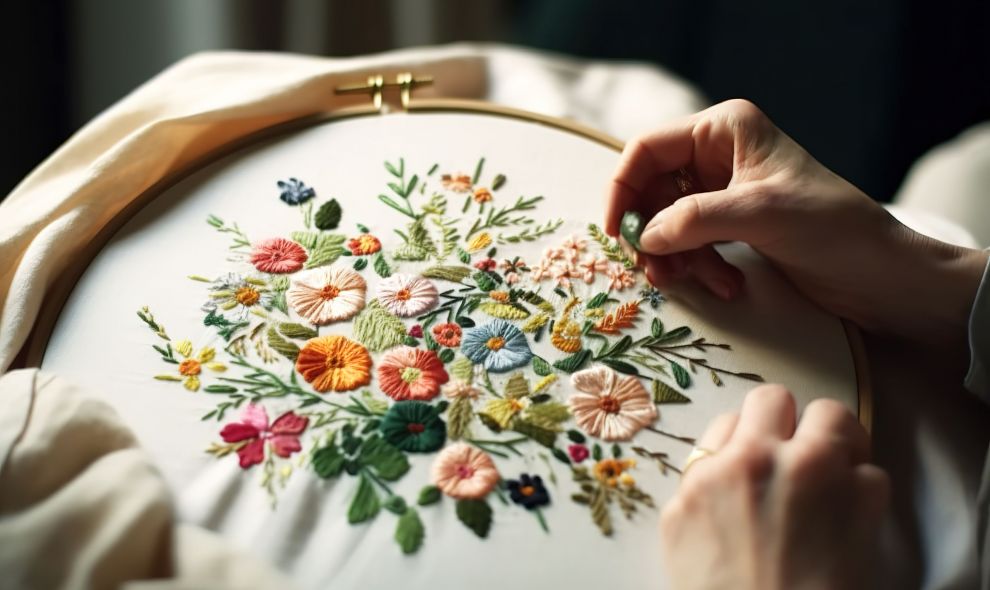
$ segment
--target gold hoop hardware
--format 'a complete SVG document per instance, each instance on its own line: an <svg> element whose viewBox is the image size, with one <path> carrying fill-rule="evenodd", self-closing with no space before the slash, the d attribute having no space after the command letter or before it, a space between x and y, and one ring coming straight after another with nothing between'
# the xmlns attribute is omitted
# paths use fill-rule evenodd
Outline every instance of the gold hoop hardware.
<svg viewBox="0 0 990 590"><path fill-rule="evenodd" d="M335 94L339 95L356 94L369 94L372 98L375 110L382 111L385 103L383 98L386 90L399 89L399 103L403 110L408 110L412 92L415 88L433 84L433 78L429 76L417 77L407 71L396 75L395 82L386 82L383 75L369 76L364 84L355 84L342 86L335 89Z"/></svg>

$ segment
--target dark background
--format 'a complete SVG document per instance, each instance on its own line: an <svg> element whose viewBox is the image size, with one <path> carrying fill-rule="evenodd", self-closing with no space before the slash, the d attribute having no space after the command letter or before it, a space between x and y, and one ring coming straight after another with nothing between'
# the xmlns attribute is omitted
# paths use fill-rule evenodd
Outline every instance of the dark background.
<svg viewBox="0 0 990 590"><path fill-rule="evenodd" d="M697 85L713 101L742 96L756 102L784 129L824 163L882 201L890 200L911 163L929 148L990 117L990 3L905 0L816 1L664 0L504 0L52 0L5 5L4 62L6 89L0 96L0 115L4 152L0 165L0 195L6 195L18 181L90 118L169 64L193 51L225 48L279 50L339 56L380 51L399 47L467 40L508 42L593 58L642 60L662 65Z"/></svg>

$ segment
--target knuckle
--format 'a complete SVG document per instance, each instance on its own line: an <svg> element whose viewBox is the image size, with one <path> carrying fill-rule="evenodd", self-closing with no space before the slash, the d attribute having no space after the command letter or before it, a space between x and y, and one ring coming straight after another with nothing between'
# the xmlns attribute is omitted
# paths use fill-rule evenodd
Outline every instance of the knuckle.
<svg viewBox="0 0 990 590"><path fill-rule="evenodd" d="M840 451L833 442L826 437L812 437L793 444L789 454L789 460L786 465L785 472L789 474L792 480L800 482L817 481L825 478L837 468L842 465L843 457Z"/></svg>
<svg viewBox="0 0 990 590"><path fill-rule="evenodd" d="M805 409L805 416L813 414L833 430L842 430L846 427L855 426L857 425L855 418L847 407L841 403L835 400L826 398L818 398L809 403Z"/></svg>
<svg viewBox="0 0 990 590"><path fill-rule="evenodd" d="M670 207L664 221L664 229L667 235L675 239L687 235L700 225L704 216L703 205L697 195L688 195L677 200L674 206Z"/></svg>
<svg viewBox="0 0 990 590"><path fill-rule="evenodd" d="M752 389L747 396L759 399L762 401L772 401L774 402L789 398L792 398L792 394L787 388L782 385L776 384L765 384Z"/></svg>
<svg viewBox="0 0 990 590"><path fill-rule="evenodd" d="M749 100L741 98L735 98L721 103L721 107L728 113L733 120L742 126L747 127L755 127L767 123L768 119L764 112L757 106Z"/></svg>

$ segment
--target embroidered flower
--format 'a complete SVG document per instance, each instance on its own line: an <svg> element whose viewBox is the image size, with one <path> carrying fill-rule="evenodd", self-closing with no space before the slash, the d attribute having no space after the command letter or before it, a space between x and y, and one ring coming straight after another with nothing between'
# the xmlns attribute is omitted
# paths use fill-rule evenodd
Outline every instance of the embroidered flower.
<svg viewBox="0 0 990 590"><path fill-rule="evenodd" d="M299 205L313 198L316 194L314 189L309 187L299 180L295 178L291 178L287 181L277 181L277 185L280 190L280 199L290 205Z"/></svg>
<svg viewBox="0 0 990 590"><path fill-rule="evenodd" d="M572 262L576 261L580 253L587 247L587 240L586 240L575 234L564 240L562 244L562 257Z"/></svg>
<svg viewBox="0 0 990 590"><path fill-rule="evenodd" d="M483 203L491 201L493 198L493 196L489 189L483 187L479 187L474 190L473 198L476 203Z"/></svg>
<svg viewBox="0 0 990 590"><path fill-rule="evenodd" d="M443 449L436 458L432 466L432 482L447 496L457 499L482 499L495 487L500 477L492 459L488 454L465 443L455 443Z"/></svg>
<svg viewBox="0 0 990 590"><path fill-rule="evenodd" d="M462 329L458 324L451 322L435 325L432 329L432 334L437 343L446 347L455 348L460 345L462 334Z"/></svg>
<svg viewBox="0 0 990 590"><path fill-rule="evenodd" d="M494 259L490 258L485 258L475 263L474 266L476 268L483 271L491 271L495 269L497 265L497 263Z"/></svg>
<svg viewBox="0 0 990 590"><path fill-rule="evenodd" d="M583 280L587 283L593 283L596 273L606 272L608 268L608 261L604 257L588 254L578 262L574 266L570 275L574 278L578 278Z"/></svg>
<svg viewBox="0 0 990 590"><path fill-rule="evenodd" d="M436 352L407 346L401 346L388 351L379 362L377 372L379 386L386 395L397 400L430 400L439 393L440 386L448 381L449 377Z"/></svg>
<svg viewBox="0 0 990 590"><path fill-rule="evenodd" d="M366 282L356 271L344 266L334 266L315 269L301 273L293 277L286 295L287 302L299 315L316 325L324 325L335 321L346 320L356 315L365 306Z"/></svg>
<svg viewBox="0 0 990 590"><path fill-rule="evenodd" d="M299 436L308 426L308 418L297 415L290 411L279 416L270 426L267 413L263 406L249 403L241 413L241 422L227 424L219 434L226 443L245 443L237 449L240 467L246 469L263 461L266 441L271 450L280 457L287 458L292 454L301 450Z"/></svg>
<svg viewBox="0 0 990 590"><path fill-rule="evenodd" d="M658 415L652 399L637 377L631 376L619 376L609 367L599 366L574 373L571 378L572 384L578 391L570 396L568 403L575 420L580 428L589 434L607 441L623 441L628 440L641 429L653 423Z"/></svg>
<svg viewBox="0 0 990 590"><path fill-rule="evenodd" d="M533 476L523 473L518 480L506 480L506 487L509 491L511 500L515 503L524 506L526 509L531 510L550 503L549 495L540 476Z"/></svg>
<svg viewBox="0 0 990 590"><path fill-rule="evenodd" d="M552 269L556 266L553 261L546 258L543 258L537 266L531 269L530 278L534 281L540 281L552 277Z"/></svg>
<svg viewBox="0 0 990 590"><path fill-rule="evenodd" d="M501 303L508 303L510 300L510 296L509 292L505 291L497 290L493 290L489 292L489 297L494 300Z"/></svg>
<svg viewBox="0 0 990 590"><path fill-rule="evenodd" d="M412 317L426 312L435 306L439 300L437 289L431 281L414 275L399 273L388 277L379 284L377 298L381 305L394 314L400 317Z"/></svg>
<svg viewBox="0 0 990 590"><path fill-rule="evenodd" d="M478 398L481 392L468 381L464 380L456 379L442 387L442 392L447 398L454 399L464 398L473 400Z"/></svg>
<svg viewBox="0 0 990 590"><path fill-rule="evenodd" d="M516 272L507 272L505 275L505 279L507 284L512 285L517 284L521 280L521 276Z"/></svg>
<svg viewBox="0 0 990 590"><path fill-rule="evenodd" d="M476 235L467 242L467 252L477 252L486 248L492 244L492 237L487 232L483 232Z"/></svg>
<svg viewBox="0 0 990 590"><path fill-rule="evenodd" d="M228 273L212 281L209 288L210 293L208 302L202 306L203 311L215 313L219 310L224 317L233 321L244 321L252 308L259 307L270 310L274 297L269 288L267 282L261 279L250 277L244 277L236 273Z"/></svg>
<svg viewBox="0 0 990 590"><path fill-rule="evenodd" d="M441 184L445 189L461 193L470 191L472 187L471 176L464 174L443 174L441 177Z"/></svg>
<svg viewBox="0 0 990 590"><path fill-rule="evenodd" d="M348 241L348 247L353 255L359 256L372 254L381 250L381 243L378 238L370 234L363 234Z"/></svg>
<svg viewBox="0 0 990 590"><path fill-rule="evenodd" d="M569 455L572 461L576 463L580 463L587 459L590 454L588 448L582 444L570 444L567 449Z"/></svg>
<svg viewBox="0 0 990 590"><path fill-rule="evenodd" d="M651 285L646 285L641 289L640 294L644 301L648 301L652 308L657 308L665 299L661 292Z"/></svg>
<svg viewBox="0 0 990 590"><path fill-rule="evenodd" d="M204 366L215 372L223 372L228 368L222 363L213 361L215 357L215 350L211 347L204 347L193 357L193 344L188 340L182 340L174 343L174 349L183 359L178 365L177 370L180 376L168 375L157 375L155 379L167 381L181 381L184 387L190 391L198 391L201 383L199 376L202 372Z"/></svg>
<svg viewBox="0 0 990 590"><path fill-rule="evenodd" d="M561 264L555 264L550 268L549 272L551 279L555 282L557 286L564 287L569 287L570 285L571 268L569 266Z"/></svg>
<svg viewBox="0 0 990 590"><path fill-rule="evenodd" d="M414 338L422 338L424 334L422 326L419 324L415 324L408 330L408 335Z"/></svg>
<svg viewBox="0 0 990 590"><path fill-rule="evenodd" d="M614 488L620 482L626 485L632 485L636 482L625 472L636 465L635 459L620 459L606 458L596 463L592 470L595 477L604 484L609 487Z"/></svg>
<svg viewBox="0 0 990 590"><path fill-rule="evenodd" d="M302 268L308 257L304 248L295 242L282 238L272 238L255 244L249 261L261 272L280 274L295 272Z"/></svg>
<svg viewBox="0 0 990 590"><path fill-rule="evenodd" d="M379 430L386 441L403 451L427 453L439 449L443 444L446 438L446 425L438 416L435 408L423 402L415 401L400 401L395 403L387 410L380 423Z"/></svg>
<svg viewBox="0 0 990 590"><path fill-rule="evenodd" d="M368 351L361 345L343 336L332 335L309 339L299 352L295 366L297 372L320 393L331 391L340 392L353 390L370 383L370 372L372 361Z"/></svg>
<svg viewBox="0 0 990 590"><path fill-rule="evenodd" d="M606 272L609 282L609 290L622 290L635 284L635 275L621 264L617 263L610 263Z"/></svg>
<svg viewBox="0 0 990 590"><path fill-rule="evenodd" d="M496 319L487 324L466 330L462 338L461 349L464 355L477 364L484 364L487 370L494 372L505 372L526 365L533 356L525 336L519 329L506 320Z"/></svg>

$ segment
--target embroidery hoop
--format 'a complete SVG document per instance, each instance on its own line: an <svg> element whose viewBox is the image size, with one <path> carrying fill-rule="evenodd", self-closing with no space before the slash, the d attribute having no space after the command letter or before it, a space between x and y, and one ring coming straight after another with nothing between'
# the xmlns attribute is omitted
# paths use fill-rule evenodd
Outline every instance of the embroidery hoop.
<svg viewBox="0 0 990 590"><path fill-rule="evenodd" d="M270 138L287 135L312 127L361 117L390 116L389 108L392 104L382 100L382 76L369 78L369 84L340 89L340 93L364 92L372 88L373 104L347 107L331 112L312 114L251 133L216 149L192 162L186 168L171 173L150 187L113 217L89 243L79 251L76 265L64 273L53 284L39 312L38 318L21 353L22 367L41 367L51 337L63 309L75 286L99 253L124 225L165 190L199 170L218 160ZM408 91L421 83L430 82L401 76L395 85L400 87L399 111L407 113L465 113L528 121L572 134L577 138L593 142L619 152L624 148L623 142L600 131L576 122L477 100L444 98L410 99ZM858 396L858 419L869 432L873 429L873 398L865 347L859 329L848 320L841 319L855 370Z"/></svg>

